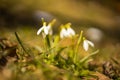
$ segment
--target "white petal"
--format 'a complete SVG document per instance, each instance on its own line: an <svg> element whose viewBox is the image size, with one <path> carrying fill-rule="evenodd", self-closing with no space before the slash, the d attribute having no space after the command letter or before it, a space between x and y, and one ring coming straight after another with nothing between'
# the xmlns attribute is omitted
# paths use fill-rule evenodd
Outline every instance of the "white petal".
<svg viewBox="0 0 120 80"><path fill-rule="evenodd" d="M87 40L87 42L90 46L94 47L94 43L90 42L92 41Z"/></svg>
<svg viewBox="0 0 120 80"><path fill-rule="evenodd" d="M87 41L85 39L83 42L83 47L85 50L86 51L87 51L89 46Z"/></svg>
<svg viewBox="0 0 120 80"><path fill-rule="evenodd" d="M48 35L49 29L49 28L45 26L44 28L44 32L47 36Z"/></svg>
<svg viewBox="0 0 120 80"><path fill-rule="evenodd" d="M66 29L63 28L60 33L60 37L63 38L68 36L68 34L66 30Z"/></svg>
<svg viewBox="0 0 120 80"><path fill-rule="evenodd" d="M51 26L50 27L49 25L44 28L44 32L47 36L48 34L52 35L52 31Z"/></svg>
<svg viewBox="0 0 120 80"><path fill-rule="evenodd" d="M48 30L48 34L52 35L53 32L50 25L47 26Z"/></svg>
<svg viewBox="0 0 120 80"><path fill-rule="evenodd" d="M44 26L42 27L37 31L37 35L39 35L42 31L44 28Z"/></svg>
<svg viewBox="0 0 120 80"><path fill-rule="evenodd" d="M67 30L69 35L72 36L76 35L75 34L75 32L72 28L68 28Z"/></svg>

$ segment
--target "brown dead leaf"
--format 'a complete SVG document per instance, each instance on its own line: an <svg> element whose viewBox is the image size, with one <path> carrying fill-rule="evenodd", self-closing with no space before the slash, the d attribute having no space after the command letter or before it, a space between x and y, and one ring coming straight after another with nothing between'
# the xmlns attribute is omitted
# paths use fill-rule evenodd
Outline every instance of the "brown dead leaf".
<svg viewBox="0 0 120 80"><path fill-rule="evenodd" d="M102 74L98 72L97 71L94 75L98 77L98 80L111 80L111 79L103 74Z"/></svg>

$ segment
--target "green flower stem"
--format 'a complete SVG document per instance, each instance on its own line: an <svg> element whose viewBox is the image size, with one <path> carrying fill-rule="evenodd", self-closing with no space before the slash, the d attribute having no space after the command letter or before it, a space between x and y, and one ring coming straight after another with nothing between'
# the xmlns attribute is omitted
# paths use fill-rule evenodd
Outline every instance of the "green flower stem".
<svg viewBox="0 0 120 80"><path fill-rule="evenodd" d="M82 41L83 31L82 32L81 30L80 35L75 48L74 58L74 62L76 62L77 58L78 49L81 42Z"/></svg>
<svg viewBox="0 0 120 80"><path fill-rule="evenodd" d="M78 51L79 46L82 40L83 32L82 30L80 33L80 37L79 38L75 49L75 53L79 52Z"/></svg>
<svg viewBox="0 0 120 80"><path fill-rule="evenodd" d="M50 40L50 36L48 35L46 35L45 39L45 43L48 49L51 47Z"/></svg>
<svg viewBox="0 0 120 80"><path fill-rule="evenodd" d="M54 61L54 54L55 56L54 51L53 49L56 47L52 47L52 43L51 40L52 42L51 37L50 35L46 35L45 39L46 51L44 55L48 60L47 62L50 63Z"/></svg>

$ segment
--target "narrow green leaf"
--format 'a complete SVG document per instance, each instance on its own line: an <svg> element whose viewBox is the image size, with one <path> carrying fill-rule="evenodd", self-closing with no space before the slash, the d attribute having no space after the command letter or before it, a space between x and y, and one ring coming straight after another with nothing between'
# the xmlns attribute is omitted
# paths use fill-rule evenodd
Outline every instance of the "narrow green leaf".
<svg viewBox="0 0 120 80"><path fill-rule="evenodd" d="M86 61L92 56L98 53L99 51L100 50L96 50L96 51L92 53L87 56L85 56L82 60L81 58L80 63L84 63Z"/></svg>

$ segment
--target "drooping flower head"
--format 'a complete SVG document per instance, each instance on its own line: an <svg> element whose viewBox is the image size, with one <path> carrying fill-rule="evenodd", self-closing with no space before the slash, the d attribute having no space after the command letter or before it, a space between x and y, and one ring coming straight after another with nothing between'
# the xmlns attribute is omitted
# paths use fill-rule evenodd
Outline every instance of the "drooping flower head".
<svg viewBox="0 0 120 80"><path fill-rule="evenodd" d="M71 37L75 35L75 31L70 27L71 25L71 23L68 23L64 25L61 25L60 38L69 37Z"/></svg>
<svg viewBox="0 0 120 80"><path fill-rule="evenodd" d="M37 35L40 35L38 34L43 33L44 36L48 35L52 35L52 26L55 22L56 20L55 19L53 20L47 25L47 24L44 20L43 22L43 26L37 31Z"/></svg>
<svg viewBox="0 0 120 80"><path fill-rule="evenodd" d="M64 25L59 26L61 27L60 36L60 38L63 38L68 36L68 33L64 26Z"/></svg>
<svg viewBox="0 0 120 80"><path fill-rule="evenodd" d="M48 34L47 30L46 29L47 25L46 27L46 22L43 22L43 26L37 31L37 35L38 35L42 32L45 32L43 33Z"/></svg>
<svg viewBox="0 0 120 80"><path fill-rule="evenodd" d="M90 46L94 47L94 43L84 38L83 39L83 47L85 51L88 51L89 47Z"/></svg>
<svg viewBox="0 0 120 80"><path fill-rule="evenodd" d="M75 31L70 27L71 25L71 23L66 24L65 26L67 29L67 31L69 35L68 36L70 37L75 35Z"/></svg>

